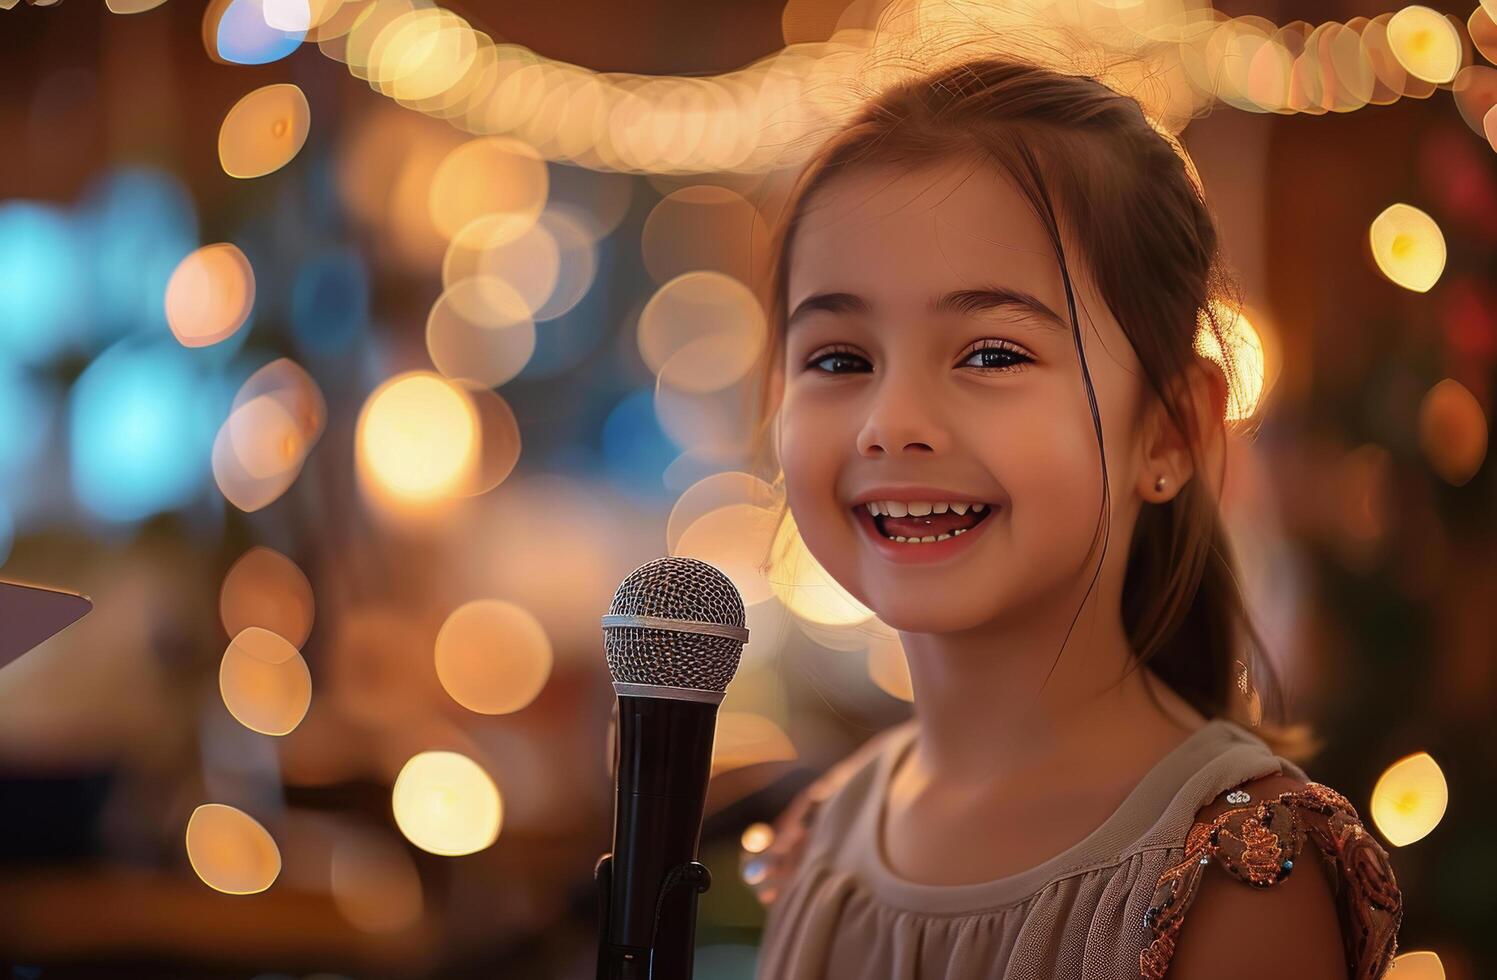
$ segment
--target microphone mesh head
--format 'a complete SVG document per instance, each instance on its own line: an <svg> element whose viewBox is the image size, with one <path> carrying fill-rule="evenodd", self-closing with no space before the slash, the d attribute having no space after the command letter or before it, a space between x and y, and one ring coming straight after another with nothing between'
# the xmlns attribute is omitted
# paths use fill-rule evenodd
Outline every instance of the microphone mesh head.
<svg viewBox="0 0 1497 980"><path fill-rule="evenodd" d="M604 625L604 646L609 670L615 682L673 686L722 693L736 672L743 647L743 640L700 632L631 625ZM666 620L742 628L745 623L745 610L740 593L725 574L710 564L693 558L672 556L655 559L636 568L621 584L610 606L609 615L646 616Z"/></svg>

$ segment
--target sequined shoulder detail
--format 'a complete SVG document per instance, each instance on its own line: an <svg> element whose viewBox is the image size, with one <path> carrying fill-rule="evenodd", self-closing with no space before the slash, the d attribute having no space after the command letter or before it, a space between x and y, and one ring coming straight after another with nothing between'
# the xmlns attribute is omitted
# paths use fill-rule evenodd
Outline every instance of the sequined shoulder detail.
<svg viewBox="0 0 1497 980"><path fill-rule="evenodd" d="M1143 920L1153 937L1140 954L1140 976L1146 980L1162 980L1174 953L1178 933L1206 870L1213 859L1242 882L1263 889L1290 875L1308 837L1324 856L1332 873L1350 980L1372 980L1382 975L1394 956L1403 910L1402 898L1385 850L1363 826L1353 805L1338 791L1311 780L1303 788L1285 791L1260 802L1225 810L1209 820L1196 820L1187 836L1183 859L1161 873ZM1226 798L1233 803L1244 799L1240 789Z"/></svg>

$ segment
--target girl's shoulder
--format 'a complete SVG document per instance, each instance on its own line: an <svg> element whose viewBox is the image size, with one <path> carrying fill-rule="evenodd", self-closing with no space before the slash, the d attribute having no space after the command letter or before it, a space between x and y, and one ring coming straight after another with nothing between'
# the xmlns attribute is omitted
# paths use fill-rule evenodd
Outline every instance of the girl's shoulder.
<svg viewBox="0 0 1497 980"><path fill-rule="evenodd" d="M1147 980L1162 978L1172 962L1189 960L1205 965L1231 944L1233 950L1294 971L1308 957L1340 957L1351 980L1369 980L1381 976L1395 953L1404 904L1386 852L1362 823L1353 805L1335 788L1275 772L1239 783L1200 809L1185 838L1183 858L1159 874L1143 921L1153 937L1140 956L1140 975ZM1267 888L1281 894L1281 901L1268 904L1250 893ZM1317 915L1328 928L1319 931L1306 926ZM1339 947L1324 937L1339 926ZM1184 932L1187 911L1200 904ZM1208 902L1197 902L1201 892L1214 895ZM1286 926L1281 935L1274 935L1276 922ZM1248 914L1253 922L1237 921Z"/></svg>
<svg viewBox="0 0 1497 980"><path fill-rule="evenodd" d="M740 859L745 879L763 904L772 904L806 858L813 831L832 801L845 797L852 786L862 787L870 783L873 772L890 750L897 748L900 740L910 735L915 722L911 719L877 732L799 791L772 823L768 847L756 853L744 851ZM842 799L845 806L854 807L864 802Z"/></svg>

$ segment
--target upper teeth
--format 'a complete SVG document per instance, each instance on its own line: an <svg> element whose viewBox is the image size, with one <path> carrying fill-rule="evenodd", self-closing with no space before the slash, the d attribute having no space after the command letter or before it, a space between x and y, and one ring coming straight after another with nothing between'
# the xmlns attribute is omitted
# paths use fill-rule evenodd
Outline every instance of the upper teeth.
<svg viewBox="0 0 1497 980"><path fill-rule="evenodd" d="M987 507L986 503L913 501L909 502L889 501L870 501L865 504L871 514L877 516L905 517L910 516L927 516L932 513L945 513L949 510L958 514L966 514L970 508L974 512L983 512Z"/></svg>

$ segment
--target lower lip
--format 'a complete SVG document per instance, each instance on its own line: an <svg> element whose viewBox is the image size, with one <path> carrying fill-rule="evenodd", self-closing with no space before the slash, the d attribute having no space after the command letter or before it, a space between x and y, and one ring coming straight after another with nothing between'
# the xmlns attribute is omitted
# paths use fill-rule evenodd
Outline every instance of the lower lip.
<svg viewBox="0 0 1497 980"><path fill-rule="evenodd" d="M926 564L942 562L954 557L970 547L973 543L997 517L997 509L990 503L988 516L972 528L937 542L915 544L896 541L883 535L879 530L873 516L863 504L854 509L856 520L879 553L892 562L904 564Z"/></svg>

